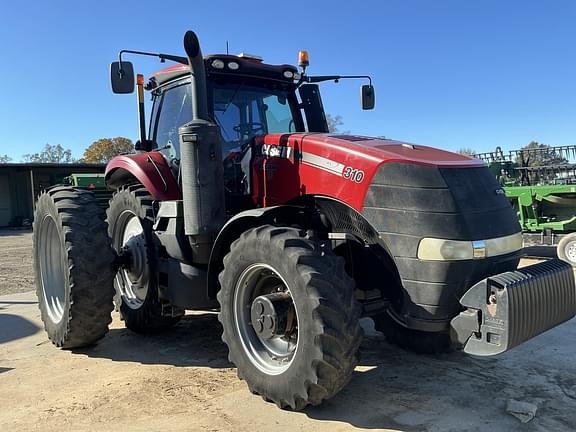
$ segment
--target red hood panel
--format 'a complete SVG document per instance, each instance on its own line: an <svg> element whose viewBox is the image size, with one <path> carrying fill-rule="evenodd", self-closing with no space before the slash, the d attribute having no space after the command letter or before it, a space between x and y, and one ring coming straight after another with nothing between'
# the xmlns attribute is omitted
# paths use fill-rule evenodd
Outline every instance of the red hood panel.
<svg viewBox="0 0 576 432"><path fill-rule="evenodd" d="M373 177L381 165L388 163L402 163L449 168L479 167L485 165L482 161L458 154L438 149L391 140L354 136L313 133L307 133L265 135L257 139L257 145L262 145L262 154L255 162L255 178L259 180L254 185L254 198L257 203L266 206L283 204L303 195L322 195L341 200L359 211L363 208L365 196Z"/></svg>
<svg viewBox="0 0 576 432"><path fill-rule="evenodd" d="M326 134L309 134L303 136L305 143L318 144L337 150L358 154L382 163L387 162L402 162L436 166L449 167L482 166L483 162L464 155L430 147L393 140L358 136Z"/></svg>

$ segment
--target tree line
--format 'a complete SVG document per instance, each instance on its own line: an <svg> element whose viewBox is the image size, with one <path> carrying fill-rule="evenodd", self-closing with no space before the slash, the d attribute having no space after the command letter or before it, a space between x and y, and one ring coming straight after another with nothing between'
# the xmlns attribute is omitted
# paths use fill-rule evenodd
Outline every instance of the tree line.
<svg viewBox="0 0 576 432"><path fill-rule="evenodd" d="M21 161L25 163L106 163L114 157L120 154L134 153L134 145L130 139L122 137L116 137L114 138L102 138L92 143L84 152L82 158L78 159L74 158L70 149L66 149L59 144L53 145L47 143L40 152L27 154L23 155ZM0 163L7 163L12 162L12 158L6 155L0 155Z"/></svg>

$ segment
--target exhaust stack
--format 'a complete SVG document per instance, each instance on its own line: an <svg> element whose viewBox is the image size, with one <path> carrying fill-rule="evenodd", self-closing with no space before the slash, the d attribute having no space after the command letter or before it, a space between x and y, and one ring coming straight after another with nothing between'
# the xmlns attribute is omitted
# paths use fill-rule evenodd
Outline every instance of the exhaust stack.
<svg viewBox="0 0 576 432"><path fill-rule="evenodd" d="M188 57L191 74L192 112L192 121L180 127L179 132L184 221L185 234L189 236L193 252L193 261L198 264L208 263L213 241L225 222L225 207L223 177L222 152L219 127L209 120L208 109L206 76L204 62L198 39L194 31L187 31L184 37L184 48Z"/></svg>

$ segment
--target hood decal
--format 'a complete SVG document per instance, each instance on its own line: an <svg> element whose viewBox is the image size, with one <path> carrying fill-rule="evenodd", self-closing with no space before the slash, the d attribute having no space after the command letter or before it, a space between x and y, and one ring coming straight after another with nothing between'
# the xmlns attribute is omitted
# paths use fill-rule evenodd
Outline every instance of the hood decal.
<svg viewBox="0 0 576 432"><path fill-rule="evenodd" d="M342 177L345 168L344 164L335 161L327 158L310 153L306 152L302 152L301 157L302 164L306 164L326 171L339 176Z"/></svg>

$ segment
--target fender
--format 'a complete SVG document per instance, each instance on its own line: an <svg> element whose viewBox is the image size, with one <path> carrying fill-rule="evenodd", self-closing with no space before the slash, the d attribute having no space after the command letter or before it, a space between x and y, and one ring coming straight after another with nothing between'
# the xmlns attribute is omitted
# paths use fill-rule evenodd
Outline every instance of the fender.
<svg viewBox="0 0 576 432"><path fill-rule="evenodd" d="M123 185L128 183L130 179L134 178L146 188L155 200L163 201L166 200L177 200L181 199L181 192L163 155L156 151L118 156L112 159L106 167L105 176L106 183L108 187L114 190Z"/></svg>
<svg viewBox="0 0 576 432"><path fill-rule="evenodd" d="M358 213L346 204L334 199L318 196L304 196L286 205L283 205L247 210L237 214L228 220L217 236L211 252L208 269L208 297L214 299L218 290L217 278L223 267L222 259L228 252L231 244L245 231L251 228L265 224L284 223L288 225L295 224L307 227L311 229L327 229L325 222L319 217L317 209L327 214L329 219L336 231L350 233L361 239L368 244L374 245L381 249L397 272L394 259L388 247L369 223ZM352 212L355 216L354 222L351 218ZM356 226L356 231L352 228Z"/></svg>
<svg viewBox="0 0 576 432"><path fill-rule="evenodd" d="M229 219L219 233L214 243L211 253L208 268L208 294L209 298L215 298L218 289L217 284L217 278L223 267L222 258L227 253L232 242L240 236L245 230L264 224L268 221L272 223L279 218L296 220L295 218L301 216L306 209L301 206L282 205L277 206L247 210L239 213Z"/></svg>

